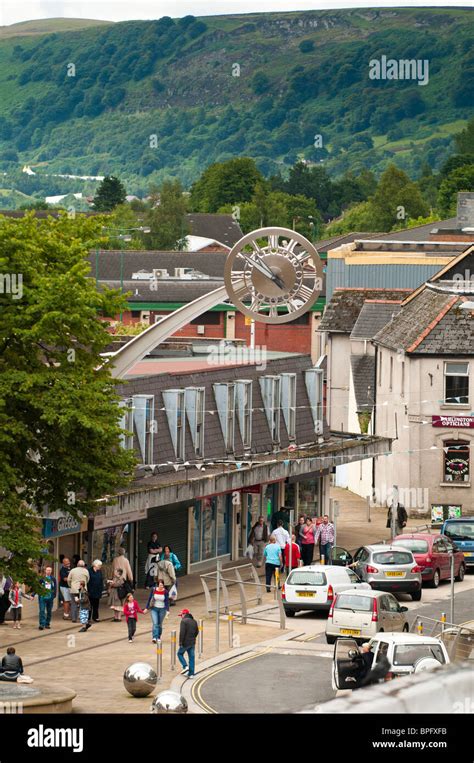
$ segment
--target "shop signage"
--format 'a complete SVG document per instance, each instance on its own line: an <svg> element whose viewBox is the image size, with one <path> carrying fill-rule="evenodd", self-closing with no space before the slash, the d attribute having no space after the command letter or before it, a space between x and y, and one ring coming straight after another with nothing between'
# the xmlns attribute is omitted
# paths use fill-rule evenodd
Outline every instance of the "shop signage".
<svg viewBox="0 0 474 763"><path fill-rule="evenodd" d="M434 523L438 523L448 519L460 518L462 515L462 509L461 505L441 504L432 504L431 509L431 521Z"/></svg>
<svg viewBox="0 0 474 763"><path fill-rule="evenodd" d="M58 537L65 535L77 533L81 531L82 521L76 519L70 515L67 515L62 517L51 519L53 518L43 519L43 537L47 538Z"/></svg>
<svg viewBox="0 0 474 763"><path fill-rule="evenodd" d="M432 426L437 427L462 428L474 428L474 416L450 416L432 415Z"/></svg>
<svg viewBox="0 0 474 763"><path fill-rule="evenodd" d="M117 525L123 525L131 522L143 520L147 518L147 508L142 508L135 511L125 512L117 512L108 514L100 515L94 517L94 529L103 529Z"/></svg>
<svg viewBox="0 0 474 763"><path fill-rule="evenodd" d="M252 485L254 486L249 486L242 488L242 492L256 494L260 494L261 492L261 485Z"/></svg>

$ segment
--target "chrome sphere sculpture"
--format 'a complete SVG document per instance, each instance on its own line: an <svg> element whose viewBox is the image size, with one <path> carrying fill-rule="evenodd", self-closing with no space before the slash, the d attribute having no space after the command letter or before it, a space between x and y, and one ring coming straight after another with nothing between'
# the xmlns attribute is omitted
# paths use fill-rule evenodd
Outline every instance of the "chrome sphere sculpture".
<svg viewBox="0 0 474 763"><path fill-rule="evenodd" d="M142 662L138 662L132 664L126 668L123 677L123 682L126 690L134 697L146 697L155 689L157 682L157 675L155 671L149 664Z"/></svg>
<svg viewBox="0 0 474 763"><path fill-rule="evenodd" d="M165 714L169 713L178 714L185 714L188 710L188 705L186 700L183 696L176 692L168 690L162 692L154 698L151 707L151 712L157 714Z"/></svg>

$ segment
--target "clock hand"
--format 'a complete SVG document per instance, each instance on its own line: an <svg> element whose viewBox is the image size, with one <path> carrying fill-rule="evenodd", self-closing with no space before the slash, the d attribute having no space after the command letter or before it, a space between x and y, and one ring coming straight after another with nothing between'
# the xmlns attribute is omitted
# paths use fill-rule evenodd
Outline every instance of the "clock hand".
<svg viewBox="0 0 474 763"><path fill-rule="evenodd" d="M275 274L267 264L259 260L254 260L252 257L242 253L242 255L257 270L264 275L271 279L280 289L285 290L286 286L285 284L279 276Z"/></svg>

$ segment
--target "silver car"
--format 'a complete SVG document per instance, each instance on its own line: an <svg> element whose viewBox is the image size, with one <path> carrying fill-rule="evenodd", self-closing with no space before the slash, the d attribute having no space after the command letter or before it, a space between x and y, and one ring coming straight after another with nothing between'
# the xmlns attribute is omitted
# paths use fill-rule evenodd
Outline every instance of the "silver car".
<svg viewBox="0 0 474 763"><path fill-rule="evenodd" d="M373 589L393 593L409 593L414 601L422 600L422 576L421 569L417 564L411 551L399 545L380 544L364 546L358 549L354 555L351 566L362 580L366 581Z"/></svg>

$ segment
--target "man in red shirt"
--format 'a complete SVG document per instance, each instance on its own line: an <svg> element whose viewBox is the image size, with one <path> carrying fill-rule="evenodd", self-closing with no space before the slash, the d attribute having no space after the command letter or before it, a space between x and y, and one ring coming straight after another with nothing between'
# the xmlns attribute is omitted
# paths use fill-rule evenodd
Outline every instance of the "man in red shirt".
<svg viewBox="0 0 474 763"><path fill-rule="evenodd" d="M295 536L293 533L292 537L291 552L291 569L290 566L290 546L289 541L286 545L284 551L284 557L286 572L288 576L292 569L296 568L300 566L301 554L300 549L298 545L295 541Z"/></svg>

